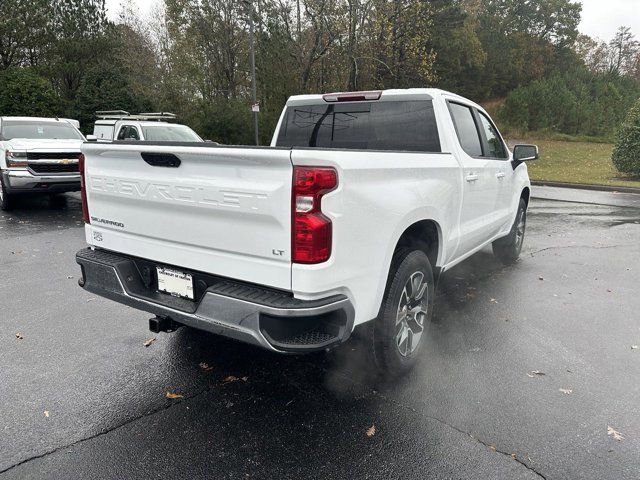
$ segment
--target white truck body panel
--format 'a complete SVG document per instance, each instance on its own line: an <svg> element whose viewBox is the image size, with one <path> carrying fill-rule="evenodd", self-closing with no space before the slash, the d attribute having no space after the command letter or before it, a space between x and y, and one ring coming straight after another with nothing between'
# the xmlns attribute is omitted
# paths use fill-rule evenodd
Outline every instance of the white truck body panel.
<svg viewBox="0 0 640 480"><path fill-rule="evenodd" d="M366 151L350 152L347 161L343 151L307 149L294 149L292 155L293 165L308 165L331 166L337 169L340 182L338 189L323 197L323 211L333 222L334 247L330 261L316 265L292 264L292 286L295 295L306 299L322 297L330 293L342 293L348 296L354 304L356 313L356 325L376 317L380 305L394 248L403 232L413 224L426 218L432 219L440 225L443 249L440 254L439 265L451 259L455 251L459 236L457 221L460 210L460 176L458 163L452 154L439 154L410 152L394 153L392 160L387 152L374 152Z"/></svg>
<svg viewBox="0 0 640 480"><path fill-rule="evenodd" d="M166 148L142 145L120 145L100 143L86 143L83 149L86 159L86 190L92 221L86 232L88 243L107 249L160 262L287 290L291 288L290 249L290 222L292 169L289 150L262 148L171 147L171 151L181 158L180 169L156 167L146 164L139 152L166 151ZM283 254L274 255L274 250Z"/></svg>
<svg viewBox="0 0 640 480"><path fill-rule="evenodd" d="M376 318L380 309L393 253L403 233L415 223L426 220L437 224L439 249L435 267L446 270L510 231L523 190L530 186L526 165L514 165L510 158L498 159L470 157L461 147L447 103L448 99L486 112L476 104L455 95L433 89L385 90L380 101L432 99L442 153L310 148L275 148L285 115L283 111L270 147L248 148L136 144L85 144L87 193L91 224L86 226L87 242L95 247L189 269L292 292L294 298L309 301L344 294L355 308L355 326ZM295 166L332 167L337 171L338 187L322 197L322 213L332 221L332 253L326 262L310 265L291 262L292 174ZM146 152L175 154L183 161L179 169L152 167L140 158ZM322 95L293 96L286 105L301 106L322 102Z"/></svg>

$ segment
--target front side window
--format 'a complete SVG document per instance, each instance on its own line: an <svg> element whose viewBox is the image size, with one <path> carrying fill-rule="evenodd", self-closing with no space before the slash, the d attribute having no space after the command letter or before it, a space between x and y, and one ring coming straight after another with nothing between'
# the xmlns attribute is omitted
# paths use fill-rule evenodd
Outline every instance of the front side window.
<svg viewBox="0 0 640 480"><path fill-rule="evenodd" d="M66 122L46 122L30 120L4 120L1 125L0 134L1 138L5 140L18 139L43 139L84 140L81 134L70 124Z"/></svg>
<svg viewBox="0 0 640 480"><path fill-rule="evenodd" d="M137 128L133 126L123 126L120 131L118 135L118 140L140 140L139 134Z"/></svg>
<svg viewBox="0 0 640 480"><path fill-rule="evenodd" d="M123 140L127 137L125 137L129 129L129 127L127 126L123 126L119 131L117 138L117 140Z"/></svg>
<svg viewBox="0 0 640 480"><path fill-rule="evenodd" d="M481 127L481 133L485 142L485 157L504 159L508 158L508 155L496 128L488 117L480 111L478 111Z"/></svg>
<svg viewBox="0 0 640 480"><path fill-rule="evenodd" d="M441 152L439 137L433 106L430 100L418 101L379 101L375 102L323 103L288 107L277 140L276 146L372 150L428 152Z"/></svg>
<svg viewBox="0 0 640 480"><path fill-rule="evenodd" d="M137 128L132 126L133 127L129 127L129 131L127 135L127 139L132 140L140 140L140 137Z"/></svg>
<svg viewBox="0 0 640 480"><path fill-rule="evenodd" d="M482 146L476 125L473 112L471 108L457 103L449 102L449 108L461 147L470 156L475 157L479 157L483 155Z"/></svg>

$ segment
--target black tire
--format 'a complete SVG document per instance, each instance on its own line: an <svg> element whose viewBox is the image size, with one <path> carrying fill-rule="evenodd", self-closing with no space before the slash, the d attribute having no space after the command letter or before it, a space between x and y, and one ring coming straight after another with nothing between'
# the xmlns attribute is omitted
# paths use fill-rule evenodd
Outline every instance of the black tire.
<svg viewBox="0 0 640 480"><path fill-rule="evenodd" d="M381 308L378 316L374 322L372 336L375 361L382 375L388 378L403 375L415 365L426 342L425 338L431 321L434 301L435 285L432 267L426 254L421 250L399 249L394 255ZM408 292L411 286L417 286L417 291Z"/></svg>
<svg viewBox="0 0 640 480"><path fill-rule="evenodd" d="M2 176L0 173L0 210L5 211L9 211L12 207L13 201L13 197L11 194L7 193Z"/></svg>
<svg viewBox="0 0 640 480"><path fill-rule="evenodd" d="M526 227L526 214L527 206L524 199L520 199L518 210L514 223L508 235L493 242L493 252L496 258L506 265L514 264L519 258L524 239Z"/></svg>

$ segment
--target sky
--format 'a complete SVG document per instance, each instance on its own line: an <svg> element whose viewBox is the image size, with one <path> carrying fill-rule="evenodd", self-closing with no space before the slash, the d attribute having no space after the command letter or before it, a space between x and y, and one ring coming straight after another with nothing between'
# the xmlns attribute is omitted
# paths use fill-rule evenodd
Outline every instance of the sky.
<svg viewBox="0 0 640 480"><path fill-rule="evenodd" d="M580 27L581 32L607 41L611 39L618 27L622 25L630 27L636 38L640 39L640 0L582 0L583 5L582 20ZM151 10L158 0L127 0L137 5L141 13L146 16ZM111 18L116 18L122 0L106 0L107 7Z"/></svg>
<svg viewBox="0 0 640 480"><path fill-rule="evenodd" d="M623 25L631 28L631 31L635 34L636 38L640 39L640 0L583 0L582 21L580 27L580 31L593 37L597 37L603 40L610 40L619 26Z"/></svg>

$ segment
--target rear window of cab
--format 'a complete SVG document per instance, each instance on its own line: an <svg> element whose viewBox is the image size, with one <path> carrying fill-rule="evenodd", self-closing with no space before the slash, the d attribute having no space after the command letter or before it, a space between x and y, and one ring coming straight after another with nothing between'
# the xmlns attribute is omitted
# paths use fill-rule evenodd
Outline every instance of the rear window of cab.
<svg viewBox="0 0 640 480"><path fill-rule="evenodd" d="M425 152L440 153L441 149L432 100L420 100L418 101L369 101L337 103L323 103L287 107L277 141L277 146L369 150Z"/></svg>

